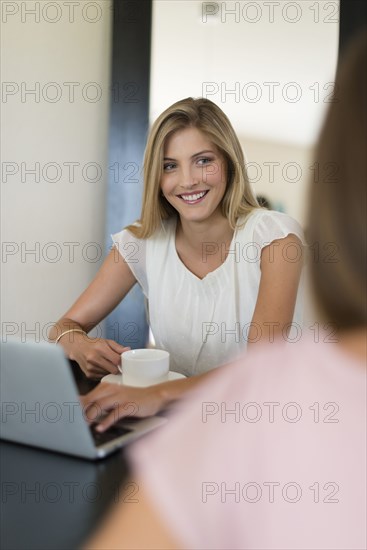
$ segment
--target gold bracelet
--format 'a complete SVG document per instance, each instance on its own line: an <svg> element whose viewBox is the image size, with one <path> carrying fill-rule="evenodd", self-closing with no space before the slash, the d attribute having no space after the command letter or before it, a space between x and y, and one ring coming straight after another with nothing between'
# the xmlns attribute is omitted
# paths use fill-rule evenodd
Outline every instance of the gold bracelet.
<svg viewBox="0 0 367 550"><path fill-rule="evenodd" d="M84 334L87 335L87 334L84 330L80 329L70 329L68 330L63 332L59 335L55 341L55 344L57 344L62 337L67 334L73 332L79 332Z"/></svg>

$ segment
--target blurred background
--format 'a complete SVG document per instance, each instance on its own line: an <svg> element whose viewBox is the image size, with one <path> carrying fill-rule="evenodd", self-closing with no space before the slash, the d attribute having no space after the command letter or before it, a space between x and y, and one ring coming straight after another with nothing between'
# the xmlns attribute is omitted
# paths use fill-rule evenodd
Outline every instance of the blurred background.
<svg viewBox="0 0 367 550"><path fill-rule="evenodd" d="M272 208L286 212L304 224L308 180L316 174L312 156L323 116L331 97L338 55L340 1L298 1L208 2L168 0L125 2L121 0L83 1L76 2L1 2L1 163L2 171L1 194L2 276L1 299L1 330L3 340L12 335L25 339L46 340L48 327L64 313L92 279L111 245L109 233L118 231L139 216L142 185L141 173L144 144L149 124L170 104L186 96L205 96L218 104L229 117L239 137L245 153L250 179L256 194L266 197ZM106 334L135 348L145 344L144 305L140 291L136 287L126 303L94 332L99 335Z"/></svg>

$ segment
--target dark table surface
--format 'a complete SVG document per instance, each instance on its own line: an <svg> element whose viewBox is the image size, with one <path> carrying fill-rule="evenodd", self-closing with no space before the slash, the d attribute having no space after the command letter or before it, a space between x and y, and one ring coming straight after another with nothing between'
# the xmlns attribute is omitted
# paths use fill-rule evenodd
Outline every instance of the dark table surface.
<svg viewBox="0 0 367 550"><path fill-rule="evenodd" d="M30 550L53 549L68 550L80 547L91 533L111 505L121 499L124 485L129 479L128 466L123 449L101 461L93 462L26 446L1 441L0 446L1 489L0 546L2 550ZM71 365L80 391L83 395L97 384L86 379L76 364Z"/></svg>

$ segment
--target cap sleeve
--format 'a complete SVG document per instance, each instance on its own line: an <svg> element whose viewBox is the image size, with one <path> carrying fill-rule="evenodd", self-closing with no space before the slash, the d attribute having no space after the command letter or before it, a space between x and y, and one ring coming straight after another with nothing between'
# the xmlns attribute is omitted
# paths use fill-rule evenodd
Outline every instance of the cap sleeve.
<svg viewBox="0 0 367 550"><path fill-rule="evenodd" d="M128 265L146 297L148 298L148 285L146 267L146 240L135 237L131 232L125 229L120 232L112 235L111 236L115 247Z"/></svg>
<svg viewBox="0 0 367 550"><path fill-rule="evenodd" d="M305 247L306 243L303 231L299 223L295 220L286 214L274 211L264 211L259 214L256 219L253 232L253 240L261 249L277 239L281 239L291 234L296 235Z"/></svg>

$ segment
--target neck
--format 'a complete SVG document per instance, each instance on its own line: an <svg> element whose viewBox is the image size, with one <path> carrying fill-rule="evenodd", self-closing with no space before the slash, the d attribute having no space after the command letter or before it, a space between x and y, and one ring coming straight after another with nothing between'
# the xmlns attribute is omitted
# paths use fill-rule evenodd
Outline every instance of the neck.
<svg viewBox="0 0 367 550"><path fill-rule="evenodd" d="M178 219L176 235L190 247L195 250L202 250L203 244L206 243L227 243L232 240L233 233L233 229L231 228L227 218L223 216L220 212L216 212L208 220L200 221L190 221L180 218Z"/></svg>

